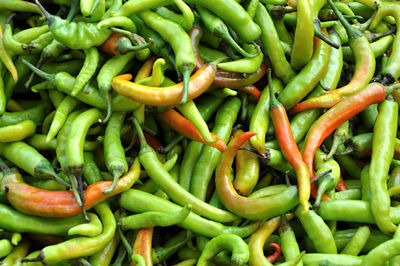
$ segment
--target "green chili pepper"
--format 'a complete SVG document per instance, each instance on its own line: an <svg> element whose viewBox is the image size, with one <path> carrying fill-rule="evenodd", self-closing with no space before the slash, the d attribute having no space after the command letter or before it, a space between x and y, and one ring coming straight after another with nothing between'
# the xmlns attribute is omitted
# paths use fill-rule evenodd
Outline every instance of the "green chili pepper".
<svg viewBox="0 0 400 266"><path fill-rule="evenodd" d="M297 20L298 22L295 31L293 49L291 56L291 64L295 69L299 69L308 63L311 58L313 54L313 39L314 35L313 18L312 10L310 1L300 0L297 3Z"/></svg>
<svg viewBox="0 0 400 266"><path fill-rule="evenodd" d="M69 22L68 20L64 20L59 17L52 15L45 10L38 0L35 1L37 5L46 17L48 21L50 31L53 33L54 38L68 47L72 49L86 49L90 48L94 46L98 46L105 42L111 34L111 30L105 29L98 29L96 24L81 22Z"/></svg>
<svg viewBox="0 0 400 266"><path fill-rule="evenodd" d="M379 23L384 17L389 16L393 17L395 19L397 31L394 41L392 52L387 63L385 67L382 71L383 76L382 81L383 84L389 84L395 81L400 75L400 68L396 63L400 56L400 49L398 49L398 45L400 40L399 38L400 34L399 35L400 21L400 6L394 3L386 3L380 4L377 12L370 26L371 30L377 27Z"/></svg>
<svg viewBox="0 0 400 266"><path fill-rule="evenodd" d="M319 265L325 263L323 262L330 264L336 264L346 266L363 265L362 263L363 261L361 257L351 255L343 254L328 254L312 253L308 253L303 256L302 260L305 265Z"/></svg>
<svg viewBox="0 0 400 266"><path fill-rule="evenodd" d="M72 89L75 79L69 74L65 72L62 72L55 74L50 75L36 68L23 59L22 61L33 71L37 74L43 78L48 80L61 91L70 95L72 94ZM92 86L90 85L85 87L85 89L77 94L75 98L85 103L104 110L107 109L107 100ZM111 106L113 111L131 111L136 109L141 105L119 94L118 94L113 97Z"/></svg>
<svg viewBox="0 0 400 266"><path fill-rule="evenodd" d="M279 232L281 243L282 252L284 256L286 261L290 261L291 260L296 259L296 257L300 255L300 251L296 238L295 234L292 228L286 219L286 215L282 215L282 220L281 225L279 228ZM302 261L295 265L301 266L303 265Z"/></svg>
<svg viewBox="0 0 400 266"><path fill-rule="evenodd" d="M386 241L391 239L392 238L382 233L381 231L377 230L371 230L370 235L370 236L367 241L362 250L362 253L366 253L368 252L380 244ZM334 234L336 244L338 248L338 250L342 250L351 240L355 233L356 233L357 229L348 229L346 230L336 231Z"/></svg>
<svg viewBox="0 0 400 266"><path fill-rule="evenodd" d="M25 143L20 141L18 142L14 142L1 145L0 152L2 156L16 165L28 173L39 178L53 178L59 182L69 187L70 185L61 178L54 170L50 162L37 151L32 147Z"/></svg>
<svg viewBox="0 0 400 266"><path fill-rule="evenodd" d="M68 230L73 227L80 224L84 223L85 221L81 215L76 216L68 218L55 218L39 217L27 215L13 209L13 208L3 204L0 204L0 212L3 218L0 222L1 229L2 228L10 231L23 233L26 232L54 235L67 235Z"/></svg>
<svg viewBox="0 0 400 266"><path fill-rule="evenodd" d="M321 253L325 253L336 254L337 250L333 236L331 231L324 221L314 210L310 210L305 215L302 211L303 207L301 205L296 208L295 213L302 225L308 236L312 240L313 244L317 251Z"/></svg>
<svg viewBox="0 0 400 266"><path fill-rule="evenodd" d="M205 0L188 0L184 3L199 5L212 11L235 31L244 42L248 42L253 41L259 37L260 33L260 28L255 24L242 6L233 0L224 1L220 0L212 2ZM172 0L143 0L137 1L135 0L126 2L119 10L110 13L113 16L126 16L144 10L161 6L169 5L175 2Z"/></svg>
<svg viewBox="0 0 400 266"><path fill-rule="evenodd" d="M372 266L373 265L380 265L384 264L385 261L396 256L400 255L399 250L400 244L400 240L398 239L393 239L385 242L376 247L372 250L364 257L362 261L362 265Z"/></svg>
<svg viewBox="0 0 400 266"><path fill-rule="evenodd" d="M218 209L213 207L198 199L185 190L176 183L165 169L163 168L161 163L158 159L153 149L147 144L142 131L136 119L134 119L134 124L140 140L141 146L139 154L139 158L142 165L151 179L160 186L161 189L166 192L171 199L182 204L192 204L194 212L198 213L206 217L222 222L235 220L236 216L229 212Z"/></svg>
<svg viewBox="0 0 400 266"><path fill-rule="evenodd" d="M121 129L125 119L126 113L120 112L114 112L111 116L110 120L107 125L104 137L104 151L105 161L107 168L112 174L114 179L112 185L102 192L105 194L107 194L113 191L119 179L122 175L128 171L128 166L126 158L124 149L122 145L120 135Z"/></svg>
<svg viewBox="0 0 400 266"><path fill-rule="evenodd" d="M300 72L297 76L290 81L279 95L278 100L284 105L286 109L290 109L309 93L317 84L324 74L327 68L330 56L330 46L318 39L316 43L316 47L314 49L313 57L307 64Z"/></svg>
<svg viewBox="0 0 400 266"><path fill-rule="evenodd" d="M165 245L163 246L156 247L152 249L152 260L154 264L159 263L162 261L166 260L176 253L179 250L186 245L187 242L191 240L194 236L190 231L184 230L179 233L173 237L169 239Z"/></svg>
<svg viewBox="0 0 400 266"><path fill-rule="evenodd" d="M261 30L261 39L264 48L270 59L274 72L278 78L282 79L286 84L290 82L291 78L292 80L296 74L295 72L286 59L283 49L279 42L279 37L277 33L272 20L267 10L262 4L258 4L258 7L254 19L256 23L260 26Z"/></svg>
<svg viewBox="0 0 400 266"><path fill-rule="evenodd" d="M270 99L269 86L266 86L262 92L250 120L249 126L249 130L258 134L250 139L250 142L255 149L261 154L264 154L266 149L265 144L265 139L269 123L269 108L270 104L269 103Z"/></svg>
<svg viewBox="0 0 400 266"><path fill-rule="evenodd" d="M163 39L169 42L171 46L175 53L175 58L177 70L183 75L184 88L182 97L181 104L186 103L190 76L195 66L195 60L192 47L190 38L186 32L177 24L168 20L167 20L155 13L150 11L143 11L138 14L141 19L150 27L161 35Z"/></svg>
<svg viewBox="0 0 400 266"><path fill-rule="evenodd" d="M247 245L243 240L243 239L236 235L232 234L222 234L211 239L205 246L197 263L198 266L208 265L208 261L210 260L217 254L224 249L228 249L231 250L232 254L231 262L235 265L245 265L249 259L249 249Z"/></svg>
<svg viewBox="0 0 400 266"><path fill-rule="evenodd" d="M101 234L94 237L77 237L58 244L44 247L41 251L38 257L31 259L25 259L21 262L36 262L36 261L48 264L52 264L60 262L64 260L82 257L94 254L106 246L113 238L116 228L116 222L113 214L109 206L105 203L100 203L94 207L96 211L99 215L104 227L103 231Z"/></svg>
<svg viewBox="0 0 400 266"><path fill-rule="evenodd" d="M155 40L153 44L150 48L151 51L156 54L163 57L165 60L175 68L175 60L173 56L172 57L172 52L170 46L168 46L164 40L158 33L147 26L139 17L135 15L131 15L130 17L135 23L138 29L138 32L146 39L150 39Z"/></svg>
<svg viewBox="0 0 400 266"><path fill-rule="evenodd" d="M221 68L221 69L233 72L246 73L253 73L257 71L263 61L263 53L259 52L257 56L250 58L245 58L234 61L219 63L218 62L217 67Z"/></svg>
<svg viewBox="0 0 400 266"><path fill-rule="evenodd" d="M98 51L96 47L92 47L84 50L85 54L85 59L84 64L75 81L72 91L71 95L74 96L83 89L84 85L89 81L95 72L97 68L99 60L99 55Z"/></svg>
<svg viewBox="0 0 400 266"><path fill-rule="evenodd" d="M397 227L391 222L389 217L390 209L390 198L387 189L387 176L389 171L390 163L393 157L396 134L398 114L398 106L396 102L389 100L384 100L379 107L379 113L374 128L373 142L371 159L371 163L369 171L369 188L371 195L371 210L377 222L378 227L385 233L393 232Z"/></svg>
<svg viewBox="0 0 400 266"><path fill-rule="evenodd" d="M21 242L17 245L17 246L13 248L12 252L5 258L2 261L2 262L4 266L9 266L17 264L15 263L20 263L20 259L21 261L27 254L29 250L31 243L29 240L25 240Z"/></svg>
<svg viewBox="0 0 400 266"><path fill-rule="evenodd" d="M102 180L101 172L96 163L94 160L94 156L93 153L89 152L84 152L84 166L82 170L82 173L85 180L87 182L90 184L93 184L97 182Z"/></svg>
<svg viewBox="0 0 400 266"><path fill-rule="evenodd" d="M191 185L190 192L196 197L201 200L205 200L207 188L215 169L221 156L221 152L214 148L209 146L203 148L195 166L194 167L191 179ZM218 111L216 116L214 129L211 131L218 136L226 143L231 135L232 128L240 109L241 101L236 97L230 97Z"/></svg>
<svg viewBox="0 0 400 266"><path fill-rule="evenodd" d="M67 232L69 236L76 235L84 235L90 237L94 237L99 235L103 230L103 226L98 216L92 213L87 213L90 220L90 222L88 223L83 223L75 226L71 228Z"/></svg>
<svg viewBox="0 0 400 266"><path fill-rule="evenodd" d="M184 189L189 190L192 176L193 169L201 153L203 147L202 143L195 141L191 141L186 149L185 153L182 160L180 169L179 178L179 183ZM199 111L205 121L208 121L214 113L220 106L225 99L222 98L207 96L201 98L197 105Z"/></svg>
<svg viewBox="0 0 400 266"><path fill-rule="evenodd" d="M313 208L316 208L320 203L322 197L325 192L330 190L335 189L340 177L340 167L337 162L332 159L324 160L326 159L325 154L321 150L316 150L314 158L314 164L316 172L315 175L317 176L326 173L327 171L331 171L323 176L317 180L318 186L318 190L316 200L314 204Z"/></svg>
<svg viewBox="0 0 400 266"><path fill-rule="evenodd" d="M176 213L172 214L165 213L159 212L146 212L121 218L118 224L121 226L122 230L138 229L146 227L152 227L159 226L166 227L174 225L182 222L189 215L191 211L191 205L186 205L183 209Z"/></svg>
<svg viewBox="0 0 400 266"><path fill-rule="evenodd" d="M343 250L342 249L341 254L346 254L353 255L357 256L361 251L365 245L369 238L371 233L369 227L367 226L361 226L363 227L359 227L353 236L349 243L347 243Z"/></svg>
<svg viewBox="0 0 400 266"><path fill-rule="evenodd" d="M66 96L61 103L57 108L52 122L46 138L46 142L50 142L57 134L63 125L69 114L79 103L76 99L71 96Z"/></svg>
<svg viewBox="0 0 400 266"><path fill-rule="evenodd" d="M149 211L154 211L168 213L175 213L182 209L183 207L151 194L139 190L131 189L121 194L120 205L125 209L139 213ZM241 237L246 237L252 234L259 226L259 221L245 226L238 227L236 226L226 226L220 223L208 220L192 212L191 212L185 220L178 224L179 226L205 236L212 237L225 233L230 233L235 234Z"/></svg>
<svg viewBox="0 0 400 266"><path fill-rule="evenodd" d="M0 142L7 142L20 141L31 135L35 132L36 128L36 126L34 122L30 120L25 120L21 122L16 124L3 127L0 127Z"/></svg>
<svg viewBox="0 0 400 266"><path fill-rule="evenodd" d="M10 240L6 239L1 239L0 242L0 258L6 257L6 256L10 254L13 248L12 244L11 244Z"/></svg>
<svg viewBox="0 0 400 266"><path fill-rule="evenodd" d="M239 46L229 33L228 27L224 24L222 20L207 9L201 6L197 6L197 9L205 27L212 33L228 42L233 48L243 56L250 58L257 57L260 51L258 46L254 53L250 53Z"/></svg>

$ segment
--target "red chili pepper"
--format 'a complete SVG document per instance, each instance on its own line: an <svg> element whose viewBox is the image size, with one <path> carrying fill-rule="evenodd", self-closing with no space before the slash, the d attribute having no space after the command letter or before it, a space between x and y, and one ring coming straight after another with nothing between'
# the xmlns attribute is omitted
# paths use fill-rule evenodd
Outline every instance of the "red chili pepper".
<svg viewBox="0 0 400 266"><path fill-rule="evenodd" d="M257 101L258 101L261 95L261 93L256 86L252 85L248 85L248 86L243 87L238 90L245 92L249 94Z"/></svg>
<svg viewBox="0 0 400 266"><path fill-rule="evenodd" d="M281 255L282 251L280 246L276 243L271 243L267 246L273 247L277 250L272 254L267 257L267 260L271 263L275 263Z"/></svg>
<svg viewBox="0 0 400 266"><path fill-rule="evenodd" d="M342 177L341 175L338 183L336 187L338 191L344 191L348 189Z"/></svg>
<svg viewBox="0 0 400 266"><path fill-rule="evenodd" d="M159 113L159 117L167 124L173 129L181 134L186 137L200 142L213 147L217 149L222 152L227 148L226 144L221 138L216 135L212 133L210 134L215 138L217 138L217 141L213 143L206 142L201 135L199 131L189 120L184 117L179 113L173 109L169 109Z"/></svg>
<svg viewBox="0 0 400 266"><path fill-rule="evenodd" d="M82 209L78 204L72 191L50 191L37 188L24 183L21 175L17 172L10 172L4 176L2 183L2 187L7 193L7 199L14 208L22 212L27 214L45 217L68 217L77 215L81 213ZM108 194L103 194L103 190L111 186L112 181L100 181L88 186L84 192L84 206L86 210L114 195L118 194L130 188L140 176L140 165L138 159L136 159L128 172L124 176L120 178L114 190Z"/></svg>
<svg viewBox="0 0 400 266"><path fill-rule="evenodd" d="M313 169L313 160L315 152L326 138L337 128L344 122L356 115L370 105L376 103L378 103L384 100L386 96L385 88L380 83L371 83L364 89L350 96L334 106L326 112L315 122L307 133L303 147L303 151L302 154L304 162L307 164L311 178L314 176Z"/></svg>

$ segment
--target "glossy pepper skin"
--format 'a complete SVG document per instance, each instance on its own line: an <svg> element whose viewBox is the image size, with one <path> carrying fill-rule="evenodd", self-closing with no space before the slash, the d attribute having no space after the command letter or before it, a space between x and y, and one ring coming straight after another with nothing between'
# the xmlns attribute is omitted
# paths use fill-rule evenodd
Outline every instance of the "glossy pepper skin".
<svg viewBox="0 0 400 266"><path fill-rule="evenodd" d="M71 49L86 49L90 48L94 46L98 46L105 42L109 37L113 31L106 29L98 29L96 25L92 23L78 22L77 23L62 19L60 17L54 16L50 14L43 8L38 0L34 0L42 12L46 17L48 21L50 31L53 33L55 39L59 41L64 44ZM71 36L75 36L72 39Z"/></svg>
<svg viewBox="0 0 400 266"><path fill-rule="evenodd" d="M396 80L400 77L400 68L398 64L398 61L400 57L400 23L400 5L395 2L391 3L387 2L383 2L385 3L379 5L377 13L369 28L373 29L376 28L383 18L390 16L394 17L396 24L397 32L396 30L395 40L394 38L392 52L387 63L382 72L383 76L382 83L386 84L390 84Z"/></svg>
<svg viewBox="0 0 400 266"><path fill-rule="evenodd" d="M369 187L371 198L371 210L377 222L378 227L385 233L395 232L396 226L390 220L390 198L387 189L387 176L389 172L390 164L393 157L397 130L398 110L398 105L396 102L389 100L385 100L380 104L378 117L374 127L373 143L372 147L371 164L369 170Z"/></svg>
<svg viewBox="0 0 400 266"><path fill-rule="evenodd" d="M330 54L330 46L314 36L314 51L312 59L302 69L299 74L292 79L286 86L277 98L283 104L285 108L289 110L304 98L317 84L324 74L328 66ZM326 29L323 33L327 34Z"/></svg>
<svg viewBox="0 0 400 266"><path fill-rule="evenodd" d="M338 127L345 121L352 117L373 103L378 103L384 100L386 95L385 89L380 83L371 83L364 89L357 93L350 96L336 105L318 118L308 132L303 146L302 153L303 159L309 168L310 176L314 177L313 168L313 159L315 152L325 139Z"/></svg>
<svg viewBox="0 0 400 266"><path fill-rule="evenodd" d="M20 174L14 171L2 179L2 186L4 189L8 189L7 198L14 207L24 213L34 215L45 217L69 217L77 215L81 212L81 208L77 203L72 191L48 191L36 188L24 183ZM118 181L117 185L113 192L106 195L103 194L103 190L109 187L112 183L111 181L101 181L88 186L84 193L85 197L85 208L89 209L113 195L119 194L132 186L134 182L138 179L140 173L138 160L136 160L128 173Z"/></svg>
<svg viewBox="0 0 400 266"><path fill-rule="evenodd" d="M278 194L268 197L256 199L243 197L238 194L233 187L230 175L230 169L237 151L244 142L255 134L252 132L245 132L231 140L226 151L222 155L221 159L216 170L216 189L221 201L227 209L241 216L251 220L258 219L267 219L284 213L294 207L298 202L298 193L297 188L293 186L289 187L282 192Z"/></svg>
<svg viewBox="0 0 400 266"><path fill-rule="evenodd" d="M368 40L361 32L350 25L331 1L329 1L335 11L342 22L349 36L349 44L355 56L355 71L352 80L344 86L336 90L333 90L322 95L317 98L310 99L300 104L296 105L293 109L294 112L297 112L316 107L321 108L330 108L346 97L364 88L371 80L375 72L376 62L371 46Z"/></svg>
<svg viewBox="0 0 400 266"><path fill-rule="evenodd" d="M310 176L308 171L307 166L304 161L292 133L286 111L282 104L277 99L273 91L271 74L269 71L268 76L269 80L270 102L270 113L271 119L273 123L275 131L275 135L277 139L283 155L285 158L295 170L299 189L299 196L300 204L303 206L304 212L308 212L308 203L310 195Z"/></svg>
<svg viewBox="0 0 400 266"><path fill-rule="evenodd" d="M183 91L183 84L182 82L172 86L162 88L146 86L130 82L132 77L129 73L125 75L121 75L114 78L112 84L113 89L124 96L147 105L160 106L171 106L180 104ZM188 96L188 100L194 99L207 90L214 80L216 71L215 67L211 65L206 65L200 69L190 78Z"/></svg>
<svg viewBox="0 0 400 266"><path fill-rule="evenodd" d="M240 4L233 0L219 0L211 2L207 0L190 0L184 2L190 4L197 4L211 10L219 17L235 30L235 31L244 42L250 42L258 38L260 34L260 28L253 22L251 18ZM173 4L173 0L139 0L141 1L134 0L130 0L123 5L119 10L111 13L112 16L124 16L143 10Z"/></svg>

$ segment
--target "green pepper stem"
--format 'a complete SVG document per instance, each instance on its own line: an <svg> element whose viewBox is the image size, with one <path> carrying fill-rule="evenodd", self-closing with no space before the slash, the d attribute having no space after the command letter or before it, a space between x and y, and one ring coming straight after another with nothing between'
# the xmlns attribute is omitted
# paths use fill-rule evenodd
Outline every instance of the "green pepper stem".
<svg viewBox="0 0 400 266"><path fill-rule="evenodd" d="M319 19L314 19L313 22L314 28L314 32L315 36L316 36L320 39L325 42L329 45L337 49L339 49L340 45L338 44L337 44L331 40L330 39L329 37L322 33L321 29L321 25Z"/></svg>
<svg viewBox="0 0 400 266"><path fill-rule="evenodd" d="M37 68L26 60L24 58L20 57L21 62L24 64L36 74L42 78L48 80L53 85L55 85L55 74L49 74Z"/></svg>
<svg viewBox="0 0 400 266"><path fill-rule="evenodd" d="M251 54L247 52L241 47L236 42L229 33L228 28L227 30L226 26L221 29L222 28L218 28L219 30L218 34L224 39L239 53L243 56L247 58L252 58L258 56L261 51L260 47L256 44L254 44L256 47L256 53L252 54Z"/></svg>
<svg viewBox="0 0 400 266"><path fill-rule="evenodd" d="M182 71L183 81L183 93L182 98L180 104L184 104L186 103L188 98L189 84L191 72L191 70L187 70L189 69Z"/></svg>
<svg viewBox="0 0 400 266"><path fill-rule="evenodd" d="M363 36L361 32L357 29L351 26L350 24L343 15L338 9L332 0L328 0L328 4L329 4L336 15L339 19L341 23L345 29L347 33L350 40L352 40Z"/></svg>
<svg viewBox="0 0 400 266"><path fill-rule="evenodd" d="M276 97L274 91L274 90L272 86L272 71L269 67L267 71L268 82L270 98L270 109L274 108L278 108L278 107L282 106L282 105Z"/></svg>
<svg viewBox="0 0 400 266"><path fill-rule="evenodd" d="M400 83L396 83L398 84L394 84L389 86L385 86L386 95L392 94L391 93L395 90L400 89ZM385 75L384 78L386 77Z"/></svg>
<svg viewBox="0 0 400 266"><path fill-rule="evenodd" d="M141 145L141 148L143 145L147 145L147 142L144 136L143 131L141 127L139 122L136 117L133 117L132 120L134 124L134 126L138 135Z"/></svg>
<svg viewBox="0 0 400 266"><path fill-rule="evenodd" d="M333 179L334 179L331 175L327 175L323 177L319 183L318 188L316 199L314 205L309 209L317 209L320 204L321 199L323 195L328 189L331 184Z"/></svg>
<svg viewBox="0 0 400 266"><path fill-rule="evenodd" d="M44 15L46 18L48 22L49 26L51 26L51 25L54 21L56 17L48 12L41 4L39 1L40 0L35 0L36 5L37 5L40 10Z"/></svg>
<svg viewBox="0 0 400 266"><path fill-rule="evenodd" d="M128 254L131 255L132 253L132 247L122 232L121 228L119 227L117 227L117 230L123 244L123 245L125 248Z"/></svg>
<svg viewBox="0 0 400 266"><path fill-rule="evenodd" d="M124 170L120 168L115 168L117 169L112 169L113 182L112 183L109 187L104 190L103 189L103 194L108 194L112 192L115 188L117 184L120 177L124 174Z"/></svg>

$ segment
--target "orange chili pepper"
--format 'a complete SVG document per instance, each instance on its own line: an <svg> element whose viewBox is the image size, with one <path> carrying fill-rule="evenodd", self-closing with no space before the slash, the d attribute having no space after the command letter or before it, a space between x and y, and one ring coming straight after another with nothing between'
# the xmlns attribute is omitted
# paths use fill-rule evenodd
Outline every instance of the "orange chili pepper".
<svg viewBox="0 0 400 266"><path fill-rule="evenodd" d="M183 81L175 85L167 87L156 87L146 86L131 82L132 76L131 74L124 74L114 78L112 84L113 89L122 95L133 100L144 104L156 106L171 106L180 104L183 92ZM208 64L199 69L189 80L188 101L193 99L199 96L208 89L214 80L216 71L215 65Z"/></svg>
<svg viewBox="0 0 400 266"><path fill-rule="evenodd" d="M161 119L173 129L181 134L186 137L213 147L217 149L222 152L227 148L226 144L221 138L214 134L210 133L212 137L217 139L217 141L213 143L206 142L201 135L199 131L194 125L194 124L184 117L179 113L173 109L168 109L158 114Z"/></svg>
<svg viewBox="0 0 400 266"><path fill-rule="evenodd" d="M5 175L2 181L2 186L6 193L7 199L14 208L22 212L27 214L45 217L68 217L77 215L81 213L82 209L78 204L72 191L50 191L37 188L24 183L21 175L16 172L12 172ZM111 186L112 181L100 181L88 186L84 192L84 206L86 210L114 195L118 194L130 188L140 176L140 165L138 159L136 159L128 172L124 176L120 178L115 189L110 194L103 194L103 190Z"/></svg>
<svg viewBox="0 0 400 266"><path fill-rule="evenodd" d="M120 38L125 36L123 34L115 32L113 32L110 36L99 48L102 51L107 53L116 55L120 55L121 54L117 51L117 47L116 45Z"/></svg>
<svg viewBox="0 0 400 266"><path fill-rule="evenodd" d="M139 254L144 258L146 263L145 265L148 266L153 266L151 253L152 247L153 227L148 227L150 228L143 228L139 230L133 247L133 253L131 254ZM132 261L132 265L135 266L136 262Z"/></svg>
<svg viewBox="0 0 400 266"><path fill-rule="evenodd" d="M304 162L293 135L287 115L286 110L284 107L275 96L272 86L271 70L269 68L268 75L270 98L270 116L274 126L275 134L283 155L293 168L294 168L298 182L300 203L303 207L304 211L307 212L309 208L309 204L308 203L310 195L310 177L306 163Z"/></svg>
<svg viewBox="0 0 400 266"><path fill-rule="evenodd" d="M345 121L356 115L370 105L376 103L378 103L384 100L386 96L385 88L380 83L371 83L364 89L350 96L337 104L321 116L318 119L311 127L306 136L303 148L302 154L304 162L307 164L311 178L314 176L313 169L313 160L315 152L326 138Z"/></svg>

